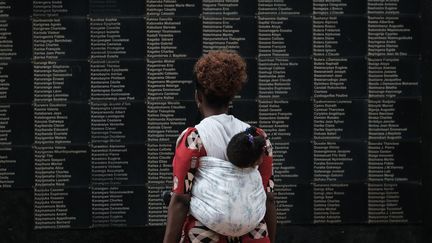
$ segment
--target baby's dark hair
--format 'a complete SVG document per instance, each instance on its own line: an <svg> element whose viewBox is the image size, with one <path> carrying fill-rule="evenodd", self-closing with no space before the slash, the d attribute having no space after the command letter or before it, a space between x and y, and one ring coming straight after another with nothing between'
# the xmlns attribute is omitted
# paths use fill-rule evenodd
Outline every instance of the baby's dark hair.
<svg viewBox="0 0 432 243"><path fill-rule="evenodd" d="M227 147L227 156L229 161L238 167L243 168L254 166L256 162L262 154L264 150L266 143L264 137L257 134L255 127L249 127L246 131L238 133L231 139Z"/></svg>

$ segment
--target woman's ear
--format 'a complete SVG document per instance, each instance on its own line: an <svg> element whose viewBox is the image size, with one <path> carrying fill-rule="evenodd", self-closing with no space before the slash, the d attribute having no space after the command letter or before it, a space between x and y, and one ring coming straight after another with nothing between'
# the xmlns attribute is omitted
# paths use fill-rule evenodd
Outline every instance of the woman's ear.
<svg viewBox="0 0 432 243"><path fill-rule="evenodd" d="M204 102L203 101L202 93L196 89L195 92L195 100L197 104L200 103Z"/></svg>
<svg viewBox="0 0 432 243"><path fill-rule="evenodd" d="M202 105L202 101L203 101L201 92L200 92L197 90L195 90L195 99L197 106L197 107L200 113L201 112L202 114L202 109L201 111Z"/></svg>
<svg viewBox="0 0 432 243"><path fill-rule="evenodd" d="M255 165L260 166L258 165L262 164L264 157L264 151L260 156L255 163Z"/></svg>
<svg viewBox="0 0 432 243"><path fill-rule="evenodd" d="M197 104L199 103L198 94L198 90L195 90L195 92L194 97Z"/></svg>

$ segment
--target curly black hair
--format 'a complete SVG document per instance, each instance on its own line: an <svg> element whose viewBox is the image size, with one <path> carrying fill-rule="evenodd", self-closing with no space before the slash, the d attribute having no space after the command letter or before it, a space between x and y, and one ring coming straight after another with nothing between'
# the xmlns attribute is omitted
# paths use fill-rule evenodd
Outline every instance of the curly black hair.
<svg viewBox="0 0 432 243"><path fill-rule="evenodd" d="M235 52L227 51L211 51L199 58L196 63L193 71L196 87L206 97L208 104L217 107L228 106L229 102L234 96L240 92L247 80L246 63L242 57Z"/></svg>

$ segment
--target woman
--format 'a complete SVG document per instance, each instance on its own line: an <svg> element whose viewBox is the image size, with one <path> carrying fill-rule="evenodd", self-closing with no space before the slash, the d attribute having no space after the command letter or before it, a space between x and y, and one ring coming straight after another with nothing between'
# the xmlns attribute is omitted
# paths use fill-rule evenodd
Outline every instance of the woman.
<svg viewBox="0 0 432 243"><path fill-rule="evenodd" d="M195 100L199 110L204 119L197 126L186 129L179 137L173 162L173 194L168 209L168 216L164 242L169 243L179 242L180 238L184 242L230 242L234 239L219 234L209 229L189 213L189 209L193 179L202 157L211 157L227 161L226 149L229 142L234 135L251 126L227 114L229 102L239 93L246 81L246 64L240 56L232 52L214 51L200 58L194 66L194 77L196 85ZM262 179L262 184L267 195L265 203L266 207L264 219L254 230L237 238L237 242L274 242L276 227L276 212L273 195L272 166L271 150L268 150L258 168L259 173ZM258 134L266 138L265 134L261 129L257 129ZM271 148L268 138L266 148Z"/></svg>

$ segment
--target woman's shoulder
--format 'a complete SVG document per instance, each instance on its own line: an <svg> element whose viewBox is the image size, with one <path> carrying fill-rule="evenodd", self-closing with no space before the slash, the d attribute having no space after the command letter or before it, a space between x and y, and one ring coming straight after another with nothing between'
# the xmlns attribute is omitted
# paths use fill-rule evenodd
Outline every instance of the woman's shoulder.
<svg viewBox="0 0 432 243"><path fill-rule="evenodd" d="M202 142L197 129L194 127L188 127L180 134L176 142L176 147L178 147L182 144L182 140L184 145L184 146L189 149L196 150L201 150L202 146Z"/></svg>
<svg viewBox="0 0 432 243"><path fill-rule="evenodd" d="M258 127L256 127L256 133L259 135L265 137L263 138L268 138L267 133L262 129Z"/></svg>
<svg viewBox="0 0 432 243"><path fill-rule="evenodd" d="M196 132L196 128L194 127L188 127L182 131L177 139L176 144L177 146L178 144L183 137L189 135L192 131L193 133L195 129Z"/></svg>

